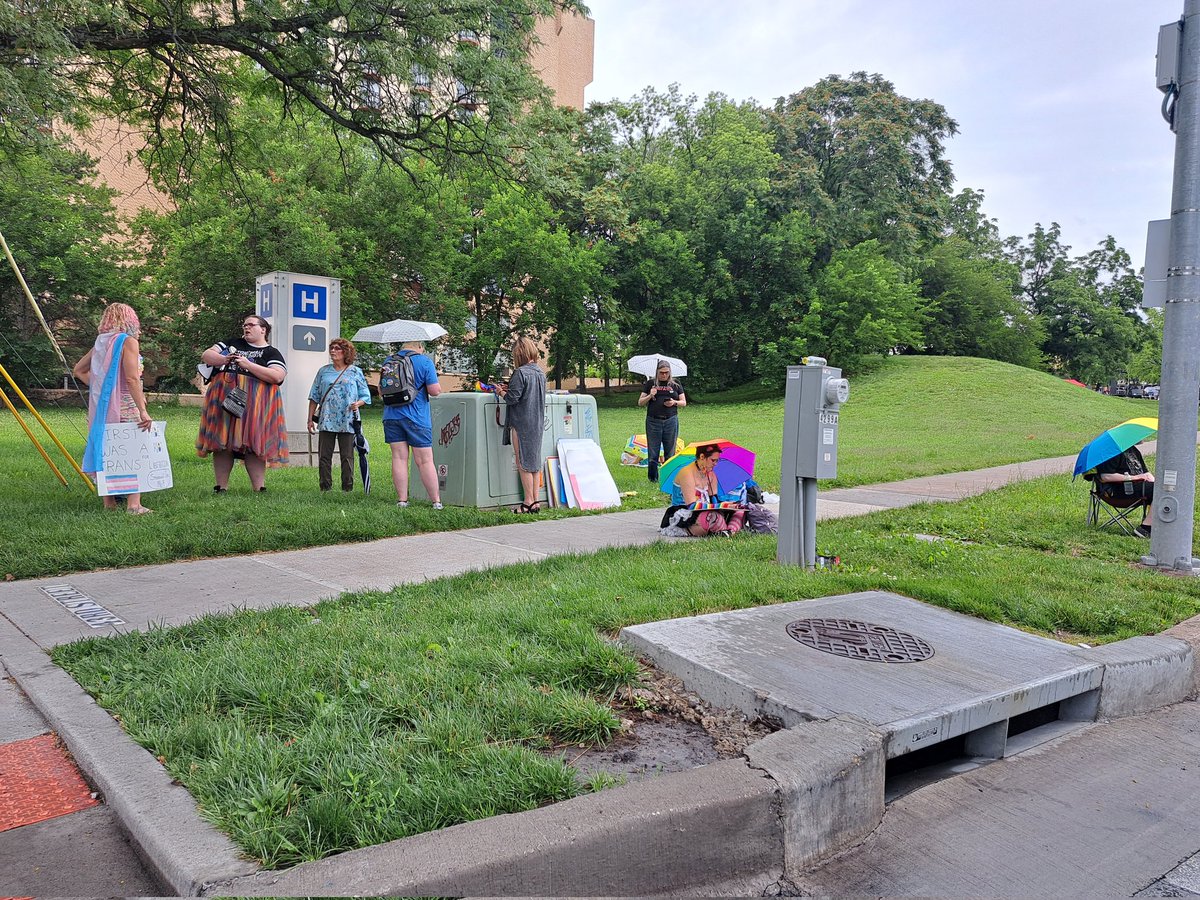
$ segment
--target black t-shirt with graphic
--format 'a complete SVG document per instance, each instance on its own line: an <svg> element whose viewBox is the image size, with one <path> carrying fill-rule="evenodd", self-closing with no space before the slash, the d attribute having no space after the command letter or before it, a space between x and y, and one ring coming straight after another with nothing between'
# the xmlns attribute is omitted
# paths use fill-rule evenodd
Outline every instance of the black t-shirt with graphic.
<svg viewBox="0 0 1200 900"><path fill-rule="evenodd" d="M236 338L223 345L219 345L224 354L230 348L237 351L250 362L267 367L278 368L286 373L286 362L281 352L273 346L256 347L241 338ZM235 367L226 367L228 371L235 371L239 374L256 378L251 372Z"/></svg>
<svg viewBox="0 0 1200 900"><path fill-rule="evenodd" d="M649 379L644 382L641 393L649 394L652 388L657 386L658 390L647 406L647 415L653 418L665 419L677 416L677 410L675 406L665 406L665 400L678 400L684 393L683 387L676 381L670 380L664 384L653 379Z"/></svg>

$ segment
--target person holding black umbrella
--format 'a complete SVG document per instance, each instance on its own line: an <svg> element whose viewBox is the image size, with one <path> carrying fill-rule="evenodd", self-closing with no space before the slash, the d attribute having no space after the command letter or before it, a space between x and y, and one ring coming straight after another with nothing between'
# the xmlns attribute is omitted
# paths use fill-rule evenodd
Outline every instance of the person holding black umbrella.
<svg viewBox="0 0 1200 900"><path fill-rule="evenodd" d="M351 492L354 486L353 467L353 420L361 407L371 403L370 395L365 376L360 367L353 364L356 357L356 349L350 341L340 337L330 340L329 351L331 362L318 370L311 387L308 399L308 430L310 434L319 432L318 446L319 454L318 466L320 491L324 492L332 489L332 456L335 441L338 447L341 472L341 487L344 492Z"/></svg>

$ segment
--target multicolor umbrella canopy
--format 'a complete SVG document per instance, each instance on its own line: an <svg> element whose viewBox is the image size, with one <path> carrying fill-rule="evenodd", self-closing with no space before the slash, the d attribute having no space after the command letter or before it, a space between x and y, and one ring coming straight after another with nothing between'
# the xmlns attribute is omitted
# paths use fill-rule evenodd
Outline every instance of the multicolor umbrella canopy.
<svg viewBox="0 0 1200 900"><path fill-rule="evenodd" d="M721 448L721 456L715 466L714 471L721 492L730 493L739 488L744 482L753 477L755 458L755 452L724 439L693 442L682 451L669 458L659 469L659 483L661 491L670 494L676 476L680 469L695 461L697 447L715 444Z"/></svg>
<svg viewBox="0 0 1200 900"><path fill-rule="evenodd" d="M353 442L358 456L360 472L365 493L370 494L371 482L368 457L370 450L369 443L362 429L361 418L356 410L351 423L354 434Z"/></svg>
<svg viewBox="0 0 1200 900"><path fill-rule="evenodd" d="M1073 474L1073 478L1109 460L1157 432L1158 419L1153 417L1139 417L1127 421L1107 430L1082 448L1077 458Z"/></svg>

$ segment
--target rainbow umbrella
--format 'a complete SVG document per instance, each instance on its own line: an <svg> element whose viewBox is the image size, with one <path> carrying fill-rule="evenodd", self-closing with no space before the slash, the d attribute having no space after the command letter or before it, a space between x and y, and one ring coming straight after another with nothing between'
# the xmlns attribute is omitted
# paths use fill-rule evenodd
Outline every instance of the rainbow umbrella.
<svg viewBox="0 0 1200 900"><path fill-rule="evenodd" d="M1139 417L1127 421L1107 430L1082 448L1077 458L1073 474L1073 478L1122 453L1157 432L1158 419L1153 417Z"/></svg>
<svg viewBox="0 0 1200 900"><path fill-rule="evenodd" d="M696 460L696 447L717 444L721 449L721 457L713 468L721 493L731 493L739 488L746 481L752 478L755 464L755 453L730 441L723 439L694 442L665 461L659 471L659 483L661 491L668 494L672 493L672 486L678 471Z"/></svg>

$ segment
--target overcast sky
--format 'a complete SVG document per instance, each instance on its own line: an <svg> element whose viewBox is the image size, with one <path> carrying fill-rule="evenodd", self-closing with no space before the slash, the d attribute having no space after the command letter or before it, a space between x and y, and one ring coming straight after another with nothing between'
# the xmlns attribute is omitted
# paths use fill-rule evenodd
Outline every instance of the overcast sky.
<svg viewBox="0 0 1200 900"><path fill-rule="evenodd" d="M629 98L646 86L664 89L672 82L702 98L713 91L767 105L830 74L846 75L859 69L885 76L903 96L936 100L958 122L960 133L947 144L958 188L969 187L985 191L985 209L1005 235L1030 233L1035 223L1059 222L1074 253L1085 252L1110 233L1142 264L1147 219L1169 217L1174 137L1160 115L1161 94L1154 85L1158 26L1180 19L1184 0L737 0L585 0L596 23L595 78L585 95L588 101Z"/></svg>

